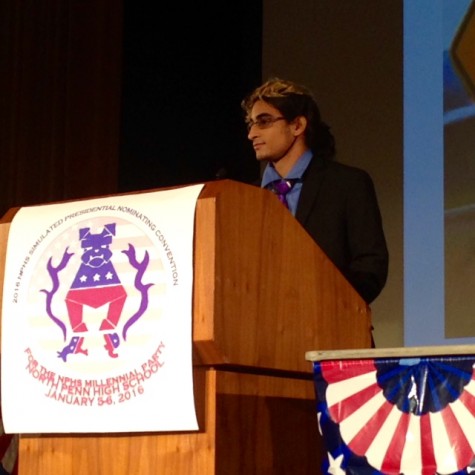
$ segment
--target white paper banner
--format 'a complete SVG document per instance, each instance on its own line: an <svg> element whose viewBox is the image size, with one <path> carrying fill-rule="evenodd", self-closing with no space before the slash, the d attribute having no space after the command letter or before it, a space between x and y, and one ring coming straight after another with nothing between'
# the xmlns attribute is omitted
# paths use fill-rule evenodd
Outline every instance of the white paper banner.
<svg viewBox="0 0 475 475"><path fill-rule="evenodd" d="M3 422L7 433L114 432L197 430L193 394L192 367L192 300L194 212L202 184L170 190L22 208L12 221L8 241L2 311L2 401Z"/></svg>

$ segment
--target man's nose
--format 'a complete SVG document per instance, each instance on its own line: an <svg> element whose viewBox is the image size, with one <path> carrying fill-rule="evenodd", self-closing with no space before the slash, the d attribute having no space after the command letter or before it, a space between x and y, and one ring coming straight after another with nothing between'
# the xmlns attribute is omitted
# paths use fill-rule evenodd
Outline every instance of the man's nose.
<svg viewBox="0 0 475 475"><path fill-rule="evenodd" d="M248 132L248 139L251 140L252 140L258 136L258 132L257 134L258 128L254 125L256 124L252 124L249 129Z"/></svg>

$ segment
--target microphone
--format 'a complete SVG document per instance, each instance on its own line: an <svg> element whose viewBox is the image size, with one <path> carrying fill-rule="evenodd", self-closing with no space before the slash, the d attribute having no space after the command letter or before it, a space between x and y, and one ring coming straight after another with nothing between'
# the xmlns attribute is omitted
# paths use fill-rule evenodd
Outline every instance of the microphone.
<svg viewBox="0 0 475 475"><path fill-rule="evenodd" d="M227 177L228 176L228 172L226 168L222 167L218 169L218 170L215 174L215 180L221 180Z"/></svg>

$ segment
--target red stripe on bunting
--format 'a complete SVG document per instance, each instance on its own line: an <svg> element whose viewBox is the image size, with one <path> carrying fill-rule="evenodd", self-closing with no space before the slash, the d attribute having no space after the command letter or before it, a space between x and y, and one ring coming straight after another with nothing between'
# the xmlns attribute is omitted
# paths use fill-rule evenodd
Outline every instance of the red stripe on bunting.
<svg viewBox="0 0 475 475"><path fill-rule="evenodd" d="M452 453L455 457L457 462L457 471L469 465L474 455L465 433L459 423L450 405L440 412L444 423L449 439L453 445L452 448Z"/></svg>
<svg viewBox="0 0 475 475"><path fill-rule="evenodd" d="M425 414L420 417L420 431L421 447L421 459L423 468L422 471L422 475L434 475L437 467L434 452L433 439L432 434L431 423L429 414Z"/></svg>
<svg viewBox="0 0 475 475"><path fill-rule="evenodd" d="M329 407L330 412L334 421L339 422L347 418L378 393L381 393L381 389L376 383L352 395Z"/></svg>
<svg viewBox="0 0 475 475"><path fill-rule="evenodd" d="M321 363L321 371L324 378L329 385L337 382L346 380L352 377L358 376L375 371L376 369L373 360L359 360L355 361L325 361Z"/></svg>
<svg viewBox="0 0 475 475"><path fill-rule="evenodd" d="M470 393L466 390L464 390L461 394L459 398L460 402L464 405L471 415L475 417L475 397Z"/></svg>
<svg viewBox="0 0 475 475"><path fill-rule="evenodd" d="M389 403L386 400L379 409L374 414L370 420L366 423L352 440L347 444L353 452L359 455L364 456L375 438L378 434L383 424L392 410L393 406Z"/></svg>
<svg viewBox="0 0 475 475"><path fill-rule="evenodd" d="M401 474L400 465L403 451L406 440L406 436L410 420L410 416L408 413L400 412L400 418L390 443L387 450L381 467L381 471L388 474Z"/></svg>

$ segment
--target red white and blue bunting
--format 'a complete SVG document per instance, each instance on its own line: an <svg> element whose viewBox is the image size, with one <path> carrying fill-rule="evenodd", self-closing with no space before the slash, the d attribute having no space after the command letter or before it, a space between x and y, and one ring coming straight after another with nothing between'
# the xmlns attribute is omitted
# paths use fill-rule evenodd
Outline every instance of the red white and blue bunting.
<svg viewBox="0 0 475 475"><path fill-rule="evenodd" d="M442 356L444 357L364 359L314 362L315 384L318 402L317 406L320 430L324 438L328 456L323 468L323 473L330 474L406 475L465 474L475 472L475 378L473 369L475 356Z"/></svg>

